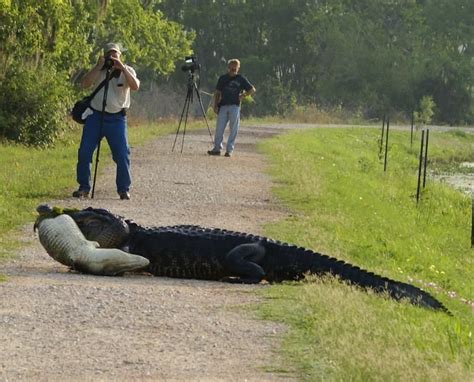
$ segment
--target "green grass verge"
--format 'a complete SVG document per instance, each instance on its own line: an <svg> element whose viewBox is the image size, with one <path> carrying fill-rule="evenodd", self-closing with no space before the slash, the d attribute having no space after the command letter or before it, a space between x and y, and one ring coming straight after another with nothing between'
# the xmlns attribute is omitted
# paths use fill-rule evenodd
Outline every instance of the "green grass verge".
<svg viewBox="0 0 474 382"><path fill-rule="evenodd" d="M0 144L0 162L5 170L0 173L0 260L13 256L21 244L18 228L23 225L34 220L36 214L35 209L38 204L54 198L62 198L68 196L75 187L77 152L80 140L81 128L68 132L54 148L44 149L37 149L18 145ZM154 124L142 124L138 126L129 126L129 142L132 147L139 145L156 136L172 133L177 127L176 122ZM99 171L112 161L107 143L104 139L101 146L101 159ZM203 126L196 122L189 125L190 129Z"/></svg>
<svg viewBox="0 0 474 382"><path fill-rule="evenodd" d="M270 172L276 184L274 191L283 203L293 211L291 218L265 227L268 236L314 249L391 278L415 284L435 295L454 313L453 317L374 296L338 283L317 281L273 286L263 292L267 299L259 311L262 317L283 322L289 325L289 332L284 341L283 353L298 370L303 381L336 380L457 381L472 380L473 344L473 312L466 302L473 299L473 252L470 245L471 215L471 198L429 178L418 205L415 198L417 182L418 146L410 149L409 134L391 131L387 173L383 171L383 163L378 154L379 131L375 129L348 128L297 131L265 141L260 147L271 159ZM474 161L474 138L472 134L430 132L430 169L453 168L456 161Z"/></svg>

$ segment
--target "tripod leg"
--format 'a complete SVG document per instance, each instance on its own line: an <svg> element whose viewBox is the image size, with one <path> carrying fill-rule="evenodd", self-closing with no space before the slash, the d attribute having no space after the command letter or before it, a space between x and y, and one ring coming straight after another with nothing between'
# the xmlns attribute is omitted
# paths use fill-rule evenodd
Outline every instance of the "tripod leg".
<svg viewBox="0 0 474 382"><path fill-rule="evenodd" d="M187 107L185 119L183 132L181 149L181 153L183 152L184 142L184 138L185 138L187 122L189 113L189 109L190 105L192 102L192 88L191 91L189 93L189 100L190 100L187 105Z"/></svg>
<svg viewBox="0 0 474 382"><path fill-rule="evenodd" d="M206 123L211 140L211 143L215 142L214 141L209 124L207 118L206 113L204 109L199 91L195 83L193 83L196 94L199 101L199 104L204 118Z"/></svg>
<svg viewBox="0 0 474 382"><path fill-rule="evenodd" d="M93 183L91 195L91 199L95 198L94 197L96 181L97 174L99 161L100 151L100 147L102 138L100 136L99 139L96 151L95 170L94 169Z"/></svg>
<svg viewBox="0 0 474 382"><path fill-rule="evenodd" d="M181 126L181 125L185 111L189 108L189 104L190 100L189 94L187 94L183 108L180 118L179 124L177 129L174 141L172 148L172 152L174 151L176 142L178 137ZM187 114L186 112L186 116L187 118Z"/></svg>
<svg viewBox="0 0 474 382"><path fill-rule="evenodd" d="M106 80L104 87L104 91L102 105L100 124L100 131L96 154L95 169L93 179L93 184L92 188L91 199L95 198L94 197L96 181L98 167L100 151L100 144L101 142L104 123L104 119L105 111L107 103L107 99L109 84L111 74L111 70L109 67L106 72L106 76L105 80Z"/></svg>

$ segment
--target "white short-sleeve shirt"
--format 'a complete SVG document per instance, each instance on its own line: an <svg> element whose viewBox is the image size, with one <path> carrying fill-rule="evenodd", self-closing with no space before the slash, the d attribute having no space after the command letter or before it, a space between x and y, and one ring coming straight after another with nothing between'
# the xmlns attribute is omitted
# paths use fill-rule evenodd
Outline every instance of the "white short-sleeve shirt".
<svg viewBox="0 0 474 382"><path fill-rule="evenodd" d="M130 88L123 73L121 72L119 77L113 77L109 82L105 111L109 113L116 113L125 108L126 109L130 107ZM94 97L91 102L91 107L97 111L101 111L102 107L105 88L105 85ZM106 71L102 70L95 84L95 88L105 79ZM136 77L136 73L134 69L128 65L124 65L127 70Z"/></svg>

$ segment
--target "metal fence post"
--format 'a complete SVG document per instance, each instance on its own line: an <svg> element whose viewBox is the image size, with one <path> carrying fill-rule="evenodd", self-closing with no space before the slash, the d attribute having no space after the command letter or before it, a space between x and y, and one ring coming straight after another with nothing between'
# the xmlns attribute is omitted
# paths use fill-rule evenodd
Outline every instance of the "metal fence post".
<svg viewBox="0 0 474 382"><path fill-rule="evenodd" d="M384 113L382 123L381 135L379 147L379 159L382 153L383 148L384 132L385 123L386 117Z"/></svg>
<svg viewBox="0 0 474 382"><path fill-rule="evenodd" d="M386 137L385 149L384 166L384 172L386 171L387 165L388 144L389 136L389 132L390 118L391 117L387 116L387 120Z"/></svg>
<svg viewBox="0 0 474 382"><path fill-rule="evenodd" d="M429 134L429 129L426 129L426 137L425 146L424 163L423 182L423 188L425 188L426 182L426 174L427 162L428 152Z"/></svg>
<svg viewBox="0 0 474 382"><path fill-rule="evenodd" d="M418 176L417 189L416 198L418 204L420 193L421 173L422 167L423 157L424 137L424 130L422 130L421 139L420 151L419 156L419 161Z"/></svg>

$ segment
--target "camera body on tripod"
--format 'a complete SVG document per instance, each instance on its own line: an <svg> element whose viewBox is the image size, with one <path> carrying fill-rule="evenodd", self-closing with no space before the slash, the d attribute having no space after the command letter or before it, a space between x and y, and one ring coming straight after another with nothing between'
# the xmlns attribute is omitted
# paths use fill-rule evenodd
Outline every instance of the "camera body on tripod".
<svg viewBox="0 0 474 382"><path fill-rule="evenodd" d="M200 70L200 65L196 57L194 56L186 56L185 59L185 64L181 66L182 71L189 71L193 74L195 70Z"/></svg>
<svg viewBox="0 0 474 382"><path fill-rule="evenodd" d="M185 56L185 64L180 68L187 73L188 80L187 83L187 92L185 101L176 133L174 142L172 148L172 152L174 150L181 127L181 124L184 117L184 129L182 135L181 152L183 151L185 132L186 134L186 127L188 119L188 116L190 105L193 101L193 93L195 92L198 100L201 111L206 123L212 143L213 139L204 108L202 102L200 94L198 87L196 83L196 77L199 77L199 73L195 74L195 71L201 69L201 66L195 56Z"/></svg>

